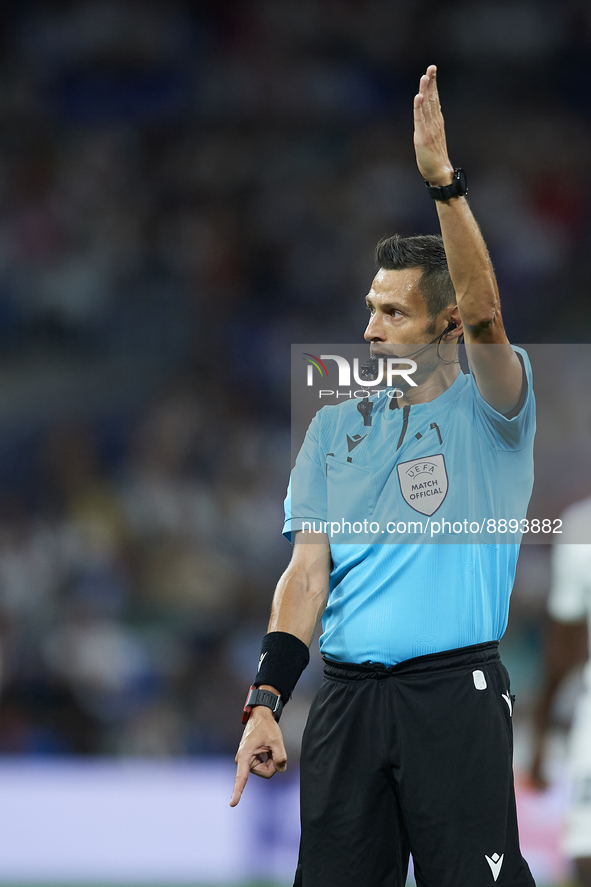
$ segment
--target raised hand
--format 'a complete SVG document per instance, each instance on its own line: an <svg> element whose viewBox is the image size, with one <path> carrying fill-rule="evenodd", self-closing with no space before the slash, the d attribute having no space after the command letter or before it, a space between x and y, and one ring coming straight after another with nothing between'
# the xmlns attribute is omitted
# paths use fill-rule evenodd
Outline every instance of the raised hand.
<svg viewBox="0 0 591 887"><path fill-rule="evenodd" d="M419 91L414 98L414 143L417 163L420 173L433 186L444 186L450 184L453 178L453 168L450 162L447 150L444 121L439 100L436 77L437 69L435 65L430 65L420 80Z"/></svg>

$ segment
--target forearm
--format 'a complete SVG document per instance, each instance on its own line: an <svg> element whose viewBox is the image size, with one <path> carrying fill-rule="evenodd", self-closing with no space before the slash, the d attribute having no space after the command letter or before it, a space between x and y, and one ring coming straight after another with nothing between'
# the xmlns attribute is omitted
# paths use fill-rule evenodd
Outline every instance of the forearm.
<svg viewBox="0 0 591 887"><path fill-rule="evenodd" d="M331 560L328 539L324 536L320 543L302 542L302 535L298 531L291 563L279 581L274 596L268 630L269 634L262 647L272 650L278 639L273 639L273 633L278 632L294 636L291 640L284 638L280 641L282 649L293 651L292 667L297 670L283 679L290 687L289 693L284 689L283 693L289 695L299 675L298 659L302 665L298 648L299 641L309 647L318 621L325 607L328 594ZM265 659L260 676L265 676L269 682L261 682L260 686L276 693L282 689L273 685L273 675L279 682L279 676L273 664L273 653Z"/></svg>
<svg viewBox="0 0 591 887"><path fill-rule="evenodd" d="M268 628L269 632L280 631L292 634L309 646L313 636L316 625L324 610L328 592L328 576L319 580L313 573L289 567L280 579L275 592Z"/></svg>
<svg viewBox="0 0 591 887"><path fill-rule="evenodd" d="M500 301L495 275L485 242L475 218L465 197L457 197L447 201L437 201L437 211L451 278L455 289L458 307L464 326L476 338L488 338L487 332L491 327L502 324L500 312Z"/></svg>
<svg viewBox="0 0 591 887"><path fill-rule="evenodd" d="M501 320L499 296L493 269L483 237L465 197L458 196L447 200L437 200L437 210L450 274L456 293L457 303L467 342L486 342L507 344ZM417 163L420 173L429 184L436 187L447 187L454 179L454 171L448 155L444 121L439 100L436 79L436 67L432 65L421 78L418 93L414 100L414 140Z"/></svg>

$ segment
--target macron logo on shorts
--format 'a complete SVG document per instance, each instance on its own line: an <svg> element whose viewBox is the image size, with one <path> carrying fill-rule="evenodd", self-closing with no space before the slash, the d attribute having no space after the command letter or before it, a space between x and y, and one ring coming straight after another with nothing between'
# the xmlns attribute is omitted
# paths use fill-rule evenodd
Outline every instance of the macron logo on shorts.
<svg viewBox="0 0 591 887"><path fill-rule="evenodd" d="M503 863L504 855L499 856L499 854L495 852L491 857L484 855L489 865L495 882L498 878Z"/></svg>

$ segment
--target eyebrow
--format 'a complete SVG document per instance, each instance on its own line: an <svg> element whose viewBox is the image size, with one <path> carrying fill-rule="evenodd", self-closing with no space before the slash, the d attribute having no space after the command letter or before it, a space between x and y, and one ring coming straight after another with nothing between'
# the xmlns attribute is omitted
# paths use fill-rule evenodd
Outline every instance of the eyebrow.
<svg viewBox="0 0 591 887"><path fill-rule="evenodd" d="M394 309L403 313L407 313L401 306L399 303L389 302L380 302L381 308L385 310L390 310ZM366 296L365 300L366 306L370 307L375 307L373 302L369 296Z"/></svg>

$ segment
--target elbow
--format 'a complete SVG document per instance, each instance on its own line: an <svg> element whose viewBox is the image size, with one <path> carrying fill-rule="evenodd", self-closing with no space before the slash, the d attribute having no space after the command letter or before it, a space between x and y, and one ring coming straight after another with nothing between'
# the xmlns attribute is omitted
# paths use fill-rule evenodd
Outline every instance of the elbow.
<svg viewBox="0 0 591 887"><path fill-rule="evenodd" d="M457 305L464 327L474 334L485 331L500 321L501 315L501 308L499 294L495 278L485 274L486 275L472 275L456 288Z"/></svg>
<svg viewBox="0 0 591 887"><path fill-rule="evenodd" d="M485 308L477 306L474 306L471 310L465 311L460 311L464 328L469 331L472 335L477 335L490 329L500 318L500 310L498 305Z"/></svg>
<svg viewBox="0 0 591 887"><path fill-rule="evenodd" d="M494 318L486 317L478 317L480 318L468 319L463 321L464 328L469 331L472 335L476 336L490 328L494 322Z"/></svg>

